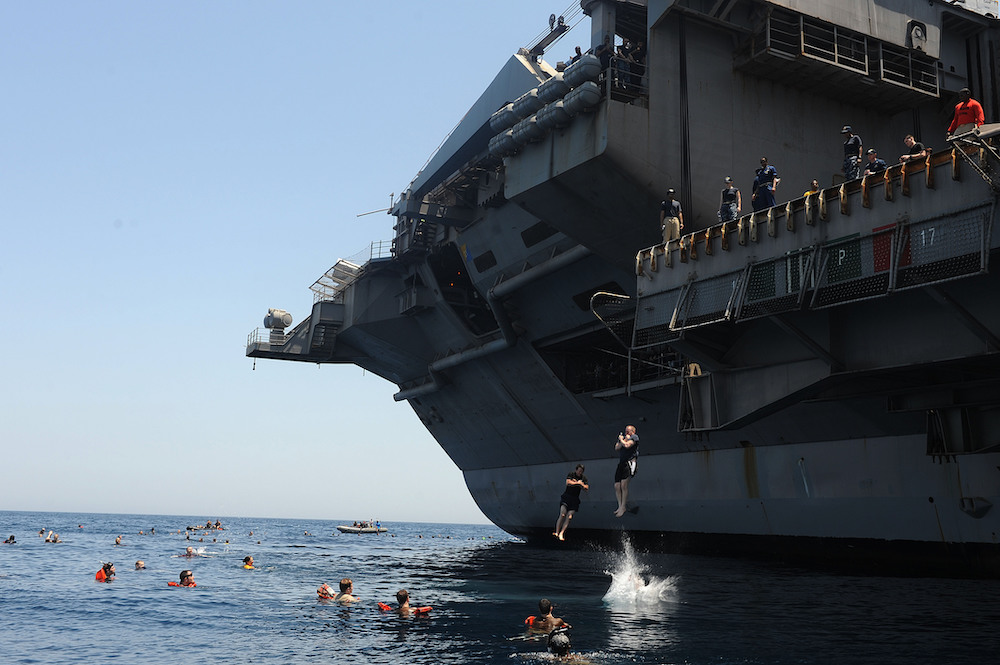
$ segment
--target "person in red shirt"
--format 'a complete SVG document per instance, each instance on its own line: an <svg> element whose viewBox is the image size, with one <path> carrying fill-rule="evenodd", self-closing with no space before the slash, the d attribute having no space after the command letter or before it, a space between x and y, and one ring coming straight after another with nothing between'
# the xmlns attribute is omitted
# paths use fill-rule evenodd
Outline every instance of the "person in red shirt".
<svg viewBox="0 0 1000 665"><path fill-rule="evenodd" d="M971 92L968 88L964 88L959 91L960 102L956 105L953 118L947 130L949 137L967 132L984 124L985 118L983 108L979 102L971 98Z"/></svg>

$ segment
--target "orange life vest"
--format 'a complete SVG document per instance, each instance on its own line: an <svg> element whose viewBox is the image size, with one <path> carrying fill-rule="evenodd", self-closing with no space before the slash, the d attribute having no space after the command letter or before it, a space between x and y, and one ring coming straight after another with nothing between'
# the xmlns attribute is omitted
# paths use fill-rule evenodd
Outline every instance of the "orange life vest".
<svg viewBox="0 0 1000 665"><path fill-rule="evenodd" d="M424 614L428 613L432 610L432 606L423 606L421 607L413 607L409 608L410 612L416 614ZM385 603L379 602L377 604L380 610L385 611L393 611L394 608Z"/></svg>

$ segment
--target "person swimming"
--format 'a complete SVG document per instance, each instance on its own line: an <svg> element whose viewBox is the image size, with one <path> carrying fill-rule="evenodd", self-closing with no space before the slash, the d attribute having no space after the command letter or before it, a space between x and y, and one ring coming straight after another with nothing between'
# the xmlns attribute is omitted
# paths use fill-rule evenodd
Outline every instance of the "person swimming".
<svg viewBox="0 0 1000 665"><path fill-rule="evenodd" d="M568 632L568 628L564 627L559 627L550 632L547 639L547 647L552 654L558 657L563 657L568 655L571 647L571 643Z"/></svg>
<svg viewBox="0 0 1000 665"><path fill-rule="evenodd" d="M191 587L197 587L191 570L184 570L179 574L180 582L168 582L168 586Z"/></svg>
<svg viewBox="0 0 1000 665"><path fill-rule="evenodd" d="M353 595L353 581L349 578L343 578L339 584L340 591L334 598L337 602L346 603L355 602L361 599Z"/></svg>
<svg viewBox="0 0 1000 665"><path fill-rule="evenodd" d="M409 614L410 610L409 597L408 592L405 588L397 592L396 597L398 605L398 611L401 615L405 615Z"/></svg>
<svg viewBox="0 0 1000 665"><path fill-rule="evenodd" d="M541 598L538 604L540 615L528 617L525 622L528 626L529 632L540 633L548 633L555 629L563 627L572 627L562 619L553 615L553 607L556 607L548 598Z"/></svg>
<svg viewBox="0 0 1000 665"><path fill-rule="evenodd" d="M115 568L114 563L108 562L103 564L102 568L95 573L95 580L99 582L111 582L115 577Z"/></svg>
<svg viewBox="0 0 1000 665"><path fill-rule="evenodd" d="M433 609L429 606L421 607L411 607L409 595L407 589L401 589L396 594L396 598L398 606L394 611L401 616L406 617L412 614L417 615L426 615ZM385 611L393 611L393 608L387 604L381 602L377 603L380 610Z"/></svg>
<svg viewBox="0 0 1000 665"><path fill-rule="evenodd" d="M5 544L16 544L15 535L11 534L9 538L2 542Z"/></svg>
<svg viewBox="0 0 1000 665"><path fill-rule="evenodd" d="M135 563L135 569L138 570L144 570L145 568L145 564L143 560L137 560Z"/></svg>
<svg viewBox="0 0 1000 665"><path fill-rule="evenodd" d="M254 569L254 560L252 556L246 556L243 560L243 567L246 569Z"/></svg>

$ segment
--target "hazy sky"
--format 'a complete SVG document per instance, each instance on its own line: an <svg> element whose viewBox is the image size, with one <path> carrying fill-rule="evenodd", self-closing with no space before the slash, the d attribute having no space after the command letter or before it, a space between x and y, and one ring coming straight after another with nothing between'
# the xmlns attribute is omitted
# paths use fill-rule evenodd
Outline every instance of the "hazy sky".
<svg viewBox="0 0 1000 665"><path fill-rule="evenodd" d="M309 285L336 261L392 237L391 216L356 214L385 207L408 183L512 54L547 29L547 17L579 6L571 0L551 5L530 0L240 2L7 2L0 6L0 232L0 296L6 312L0 366L0 509L355 519L484 522L458 471L405 403L392 401L397 387L356 367L256 361L244 357L246 338L271 307L285 308L299 321L311 311ZM547 53L550 62L569 58L575 44L588 45L586 20Z"/></svg>

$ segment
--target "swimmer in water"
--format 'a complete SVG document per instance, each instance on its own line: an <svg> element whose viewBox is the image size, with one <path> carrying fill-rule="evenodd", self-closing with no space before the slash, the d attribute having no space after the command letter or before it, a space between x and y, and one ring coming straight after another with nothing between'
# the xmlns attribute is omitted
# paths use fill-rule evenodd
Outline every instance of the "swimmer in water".
<svg viewBox="0 0 1000 665"><path fill-rule="evenodd" d="M344 578L339 582L340 591L334 598L335 601L343 603L349 603L357 601L361 599L351 594L353 593L353 582L348 578Z"/></svg>
<svg viewBox="0 0 1000 665"><path fill-rule="evenodd" d="M135 563L135 569L138 570L144 570L145 568L145 564L143 560L137 560Z"/></svg>
<svg viewBox="0 0 1000 665"><path fill-rule="evenodd" d="M563 662L570 662L584 664L591 663L586 659L570 653L571 643L568 631L568 627L563 627L557 628L550 632L547 639L547 645L548 649L553 655L555 660Z"/></svg>
<svg viewBox="0 0 1000 665"><path fill-rule="evenodd" d="M3 540L4 544L16 544L15 536L12 533L9 538L4 541Z"/></svg>
<svg viewBox="0 0 1000 665"><path fill-rule="evenodd" d="M396 597L399 606L397 610L400 615L405 616L409 615L410 611L409 596L407 590L403 589L397 592Z"/></svg>
<svg viewBox="0 0 1000 665"><path fill-rule="evenodd" d="M102 568L95 574L95 580L99 582L111 582L115 577L115 568L114 563L108 562L103 564Z"/></svg>
<svg viewBox="0 0 1000 665"><path fill-rule="evenodd" d="M180 586L192 587L196 586L192 571L188 570L185 570L180 573Z"/></svg>
<svg viewBox="0 0 1000 665"><path fill-rule="evenodd" d="M254 560L252 556L246 556L243 561L243 567L246 569L254 569Z"/></svg>
<svg viewBox="0 0 1000 665"><path fill-rule="evenodd" d="M191 546L187 546L185 553L180 556L189 557L194 557L198 556L198 555Z"/></svg>
<svg viewBox="0 0 1000 665"><path fill-rule="evenodd" d="M121 535L118 535L115 540L115 546L119 546L121 545L122 537Z"/></svg>
<svg viewBox="0 0 1000 665"><path fill-rule="evenodd" d="M534 620L529 622L529 632L544 633L548 633L557 628L564 627L568 628L572 627L561 618L556 617L551 613L554 606L549 599L543 598L538 603L540 615L534 618Z"/></svg>

